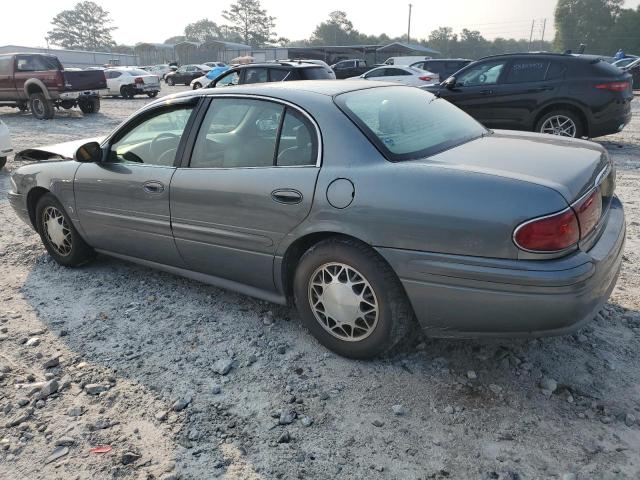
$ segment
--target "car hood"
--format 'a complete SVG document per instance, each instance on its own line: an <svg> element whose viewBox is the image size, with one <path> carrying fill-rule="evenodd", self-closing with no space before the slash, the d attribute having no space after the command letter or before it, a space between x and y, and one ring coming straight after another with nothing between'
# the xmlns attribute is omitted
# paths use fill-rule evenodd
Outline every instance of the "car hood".
<svg viewBox="0 0 640 480"><path fill-rule="evenodd" d="M610 161L605 149L596 143L587 141L526 132L496 131L491 134L430 157L425 162L462 170L510 178L546 186L558 192L571 204L593 186L598 176L606 167L610 167Z"/></svg>
<svg viewBox="0 0 640 480"><path fill-rule="evenodd" d="M91 138L67 142L39 147L26 149L16 153L15 158L16 161L31 161L29 162L48 160L66 160L73 159L76 151L80 146L90 142L94 142L102 143L105 137L94 137L96 138Z"/></svg>

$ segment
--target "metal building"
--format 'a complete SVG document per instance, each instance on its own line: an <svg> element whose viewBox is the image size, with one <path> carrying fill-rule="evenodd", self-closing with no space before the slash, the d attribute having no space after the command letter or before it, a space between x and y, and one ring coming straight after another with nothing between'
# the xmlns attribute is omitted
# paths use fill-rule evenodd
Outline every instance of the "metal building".
<svg viewBox="0 0 640 480"><path fill-rule="evenodd" d="M0 46L0 53L43 53L56 55L64 67L75 67L84 68L92 66L102 66L106 64L125 66L133 66L138 65L138 56L134 54L129 54L110 52L98 52L75 50L57 49L42 47L29 47L14 45Z"/></svg>

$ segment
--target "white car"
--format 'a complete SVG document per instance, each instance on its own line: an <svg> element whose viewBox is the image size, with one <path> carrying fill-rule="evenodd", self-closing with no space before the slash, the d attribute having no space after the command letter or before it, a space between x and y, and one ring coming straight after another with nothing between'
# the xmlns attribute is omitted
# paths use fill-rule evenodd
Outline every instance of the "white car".
<svg viewBox="0 0 640 480"><path fill-rule="evenodd" d="M380 66L372 69L357 77L352 77L352 79L361 79L396 82L411 86L421 86L433 84L440 82L439 74L423 70L415 67L399 66Z"/></svg>
<svg viewBox="0 0 640 480"><path fill-rule="evenodd" d="M155 65L151 66L146 69L149 73L156 75L160 80L164 80L165 75L173 70L170 65L166 64L162 64L158 65Z"/></svg>
<svg viewBox="0 0 640 480"><path fill-rule="evenodd" d="M138 94L145 94L151 98L156 97L161 88L158 76L143 70L134 68L110 68L105 70L105 76L107 81L108 95L119 96L126 98L132 98Z"/></svg>
<svg viewBox="0 0 640 480"><path fill-rule="evenodd" d="M7 159L7 155L12 152L12 146L8 128L5 123L0 120L0 169L3 168L6 163Z"/></svg>

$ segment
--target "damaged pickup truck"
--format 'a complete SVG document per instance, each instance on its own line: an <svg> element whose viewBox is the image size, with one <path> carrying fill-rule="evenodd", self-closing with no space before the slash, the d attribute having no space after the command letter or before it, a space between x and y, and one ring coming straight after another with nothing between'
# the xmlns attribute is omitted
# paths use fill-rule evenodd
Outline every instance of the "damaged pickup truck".
<svg viewBox="0 0 640 480"><path fill-rule="evenodd" d="M104 71L100 70L90 70L66 71L56 56L47 54L35 53L0 54L0 106L7 106L16 107L22 111L29 109L37 119L50 119L54 117L56 108L70 109L76 107L86 114L97 113L100 109L100 98L99 91L107 88Z"/></svg>

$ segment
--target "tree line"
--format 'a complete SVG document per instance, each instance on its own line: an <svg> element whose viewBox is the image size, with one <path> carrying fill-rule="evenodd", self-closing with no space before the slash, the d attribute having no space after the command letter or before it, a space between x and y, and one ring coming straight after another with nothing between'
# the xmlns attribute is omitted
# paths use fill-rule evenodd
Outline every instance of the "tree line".
<svg viewBox="0 0 640 480"><path fill-rule="evenodd" d="M634 10L622 8L624 0L558 0L555 11L556 36L553 41L532 41L525 39L503 38L486 39L478 30L463 29L456 34L451 27L439 27L424 38L411 39L412 43L428 46L440 52L443 57L472 59L494 54L529 51L556 51L577 50L581 44L586 44L586 52L610 56L620 47L631 53L640 51L640 7ZM211 40L220 40L242 43L255 47L276 45L284 46L345 45L365 44L372 45L387 44L396 41L407 41L407 36L391 37L385 34L370 35L359 32L343 11L332 11L326 20L317 25L309 38L292 41L283 37L278 37L275 31L275 17L271 16L261 7L260 0L238 0L222 13L225 23L218 23L205 18L186 26L182 34L171 37L164 41L169 44L184 41L205 42ZM48 42L65 48L104 51L131 52L131 47L114 43L112 32L116 29L107 11L92 1L77 3L73 9L60 12L52 21L53 28L47 35Z"/></svg>

